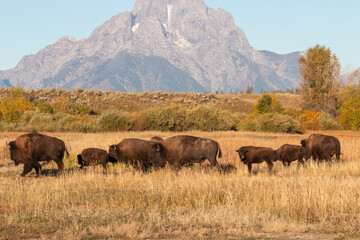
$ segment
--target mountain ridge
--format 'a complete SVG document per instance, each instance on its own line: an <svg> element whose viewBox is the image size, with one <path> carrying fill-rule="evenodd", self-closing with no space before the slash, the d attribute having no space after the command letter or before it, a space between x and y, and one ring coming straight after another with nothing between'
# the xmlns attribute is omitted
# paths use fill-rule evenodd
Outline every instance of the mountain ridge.
<svg viewBox="0 0 360 240"><path fill-rule="evenodd" d="M56 87L68 89L73 89L77 88L124 91L154 91L159 90L178 91L213 92L221 90L226 92L243 90L248 86L253 86L255 91L266 90L284 90L298 87L299 74L297 60L299 52L282 55L265 51L258 51L251 46L242 30L236 26L231 14L220 8L215 10L206 6L204 0L137 0L132 11L117 14L95 29L87 39L77 40L68 36L63 37L53 44L47 46L36 54L23 57L15 68L0 72L0 80L7 80L12 85L20 84L25 88L33 88Z"/></svg>

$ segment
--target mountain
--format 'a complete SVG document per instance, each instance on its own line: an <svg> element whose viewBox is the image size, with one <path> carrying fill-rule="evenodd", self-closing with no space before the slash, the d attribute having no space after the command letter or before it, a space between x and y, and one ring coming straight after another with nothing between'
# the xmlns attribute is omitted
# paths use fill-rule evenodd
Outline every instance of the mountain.
<svg viewBox="0 0 360 240"><path fill-rule="evenodd" d="M282 90L298 87L299 73L297 60L300 56L300 52L282 55L266 51L259 51L251 47L243 31L235 25L233 18L229 13L222 9L215 10L206 6L203 0L138 0L135 4L132 12L127 12L116 15L94 30L88 39L77 40L71 37L62 37L55 43L44 48L36 54L23 57L15 68L0 72L0 80L6 80L8 84L15 86L19 84L23 87L35 89L57 87L55 88L73 89L77 88L125 91L155 91L159 90L170 91L214 92L219 90L227 92L244 90L248 86L253 86L255 91L266 90Z"/></svg>

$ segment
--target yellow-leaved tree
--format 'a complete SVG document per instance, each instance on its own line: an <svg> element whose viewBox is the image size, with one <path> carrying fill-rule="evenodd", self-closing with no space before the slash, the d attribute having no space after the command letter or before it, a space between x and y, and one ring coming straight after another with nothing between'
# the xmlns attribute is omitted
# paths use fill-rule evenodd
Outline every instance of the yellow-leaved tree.
<svg viewBox="0 0 360 240"><path fill-rule="evenodd" d="M1 117L9 122L16 122L21 120L21 118L25 112L30 110L33 108L33 104L31 103L29 99L23 96L23 90L19 87L12 89L10 93L10 97L6 97L0 100L0 107Z"/></svg>
<svg viewBox="0 0 360 240"><path fill-rule="evenodd" d="M299 61L301 78L302 78L301 87L301 93L303 100L303 108L316 111L318 112L323 111L335 116L340 92L341 84L339 79L341 66L338 59L335 54L332 54L330 49L323 46L317 45L314 47L308 49L305 56L300 57Z"/></svg>

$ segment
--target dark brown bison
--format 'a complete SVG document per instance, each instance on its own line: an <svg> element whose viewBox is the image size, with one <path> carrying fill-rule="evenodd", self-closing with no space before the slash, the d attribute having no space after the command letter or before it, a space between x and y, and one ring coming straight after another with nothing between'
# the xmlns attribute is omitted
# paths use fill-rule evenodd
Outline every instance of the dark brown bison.
<svg viewBox="0 0 360 240"><path fill-rule="evenodd" d="M219 143L215 141L210 139L191 136L185 135L181 135L168 138L162 142L166 150L166 160L171 166L178 167L189 165L196 163L201 163L208 159L212 166L218 165L217 157L221 158L222 154Z"/></svg>
<svg viewBox="0 0 360 240"><path fill-rule="evenodd" d="M77 155L78 161L78 162L81 166L80 167L81 170L84 166L95 166L100 164L102 165L104 169L106 174L107 174L108 165L108 161L113 163L117 162L117 160L109 155L106 151L101 149L95 148L87 148L82 151L81 154Z"/></svg>
<svg viewBox="0 0 360 240"><path fill-rule="evenodd" d="M341 149L339 140L335 137L321 134L311 134L308 138L301 141L301 145L305 148L309 156L312 156L313 160L317 160L321 161L322 160L331 161L331 159L335 154L336 156L336 160L339 161L340 157Z"/></svg>
<svg viewBox="0 0 360 240"><path fill-rule="evenodd" d="M64 166L63 162L64 152L69 156L68 152L63 141L57 138L44 135L37 133L29 133L20 136L14 141L9 142L7 145L10 151L11 158L15 163L16 166L20 163L24 163L24 170L21 176L24 176L34 168L35 168L36 173L37 178L41 169L40 161L48 161L54 160L56 163L60 172L63 170Z"/></svg>
<svg viewBox="0 0 360 240"><path fill-rule="evenodd" d="M284 144L278 149L274 151L274 162L278 160L282 161L283 166L290 166L290 162L297 160L302 164L304 165L304 157L307 161L306 151L303 147L296 145Z"/></svg>
<svg viewBox="0 0 360 240"><path fill-rule="evenodd" d="M115 145L111 145L109 148L109 156L110 156L116 159L120 162L131 165L144 171L147 171L149 167L153 166L156 167L161 167L165 166L166 162L164 157L165 149L163 145L159 142L143 140L134 138L130 138L128 139L123 139L119 144Z"/></svg>
<svg viewBox="0 0 360 240"><path fill-rule="evenodd" d="M248 168L249 175L251 175L252 165L254 163L261 163L265 161L267 164L269 171L270 175L272 173L274 154L274 150L270 148L264 147L246 146L244 146L239 149L235 151L238 152L240 159L244 164L247 164Z"/></svg>

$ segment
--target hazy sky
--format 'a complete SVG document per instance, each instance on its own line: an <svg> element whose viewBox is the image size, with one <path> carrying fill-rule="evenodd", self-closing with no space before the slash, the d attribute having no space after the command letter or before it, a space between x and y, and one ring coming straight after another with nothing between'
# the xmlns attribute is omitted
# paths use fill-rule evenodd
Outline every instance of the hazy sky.
<svg viewBox="0 0 360 240"><path fill-rule="evenodd" d="M354 70L360 67L360 0L204 0L208 6L216 9L220 7L230 12L234 19L237 26L244 31L251 45L257 50L267 50L282 54L298 51L303 51L318 44L327 46L339 57L343 72ZM0 0L0 70L13 68L24 55L35 54L44 47L55 42L61 37L66 35L75 37L76 39L87 38L95 28L103 23L112 16L120 12L131 11L136 0L4 0Z"/></svg>

